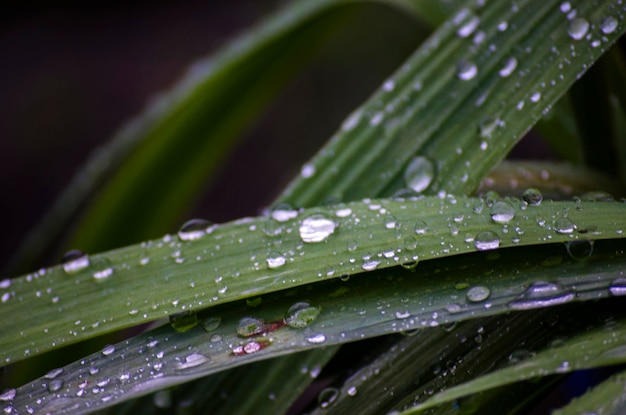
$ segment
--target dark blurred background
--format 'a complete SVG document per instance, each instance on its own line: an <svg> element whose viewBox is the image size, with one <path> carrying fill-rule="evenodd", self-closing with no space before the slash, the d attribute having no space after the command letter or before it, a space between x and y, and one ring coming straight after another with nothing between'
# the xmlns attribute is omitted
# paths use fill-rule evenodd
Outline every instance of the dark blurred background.
<svg viewBox="0 0 626 415"><path fill-rule="evenodd" d="M90 3L78 2L33 5L5 9L0 17L0 163L0 213L5 220L0 237L0 270L7 263L25 234L35 225L92 152L107 141L123 123L141 111L155 94L172 86L195 60L207 56L281 6L281 1L238 0L227 2L173 2L159 1ZM244 138L218 179L207 185L198 205L190 208L189 217L205 217L215 223L246 215L254 215L272 200L299 168L335 130L343 118L369 95L414 49L425 33L413 19L390 8L372 5L363 8L350 22L293 81ZM60 258L46 258L32 269L57 263Z"/></svg>

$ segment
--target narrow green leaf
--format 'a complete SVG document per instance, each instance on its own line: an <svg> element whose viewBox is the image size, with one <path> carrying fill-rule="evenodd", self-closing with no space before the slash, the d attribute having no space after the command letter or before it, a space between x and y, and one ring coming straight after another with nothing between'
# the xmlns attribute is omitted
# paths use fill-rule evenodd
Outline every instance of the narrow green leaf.
<svg viewBox="0 0 626 415"><path fill-rule="evenodd" d="M600 415L618 415L626 412L626 372L623 371L618 374L611 377L580 397L576 398L566 406L553 412L553 415L574 415L588 413L592 413Z"/></svg>

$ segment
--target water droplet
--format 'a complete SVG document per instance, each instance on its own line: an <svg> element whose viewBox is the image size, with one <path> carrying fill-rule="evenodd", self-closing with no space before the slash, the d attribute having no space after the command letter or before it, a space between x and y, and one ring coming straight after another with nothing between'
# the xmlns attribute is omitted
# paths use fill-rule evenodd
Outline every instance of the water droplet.
<svg viewBox="0 0 626 415"><path fill-rule="evenodd" d="M531 102L535 103L539 101L540 100L542 95L541 94L540 92L535 92L531 94L530 98Z"/></svg>
<svg viewBox="0 0 626 415"><path fill-rule="evenodd" d="M93 376L98 374L100 371L100 369L99 368L95 366L91 366L89 369L89 374Z"/></svg>
<svg viewBox="0 0 626 415"><path fill-rule="evenodd" d="M474 240L474 244L477 250L481 251L488 250L497 249L500 244L500 240L497 234L490 230L486 230L478 233Z"/></svg>
<svg viewBox="0 0 626 415"><path fill-rule="evenodd" d="M211 332L217 329L219 326L221 322L221 318L217 317L212 317L205 319L202 323L202 328L207 332Z"/></svg>
<svg viewBox="0 0 626 415"><path fill-rule="evenodd" d="M499 71L500 78L501 77L506 77L510 76L517 67L518 63L517 59L514 57L510 57L504 62L503 66Z"/></svg>
<svg viewBox="0 0 626 415"><path fill-rule="evenodd" d="M203 219L192 219L185 222L181 227L178 233L178 236L181 241L188 241L195 240L199 239L205 235L212 224L208 221Z"/></svg>
<svg viewBox="0 0 626 415"><path fill-rule="evenodd" d="M301 172L301 176L304 178L308 178L312 177L315 173L315 166L314 166L311 164L306 164L302 166Z"/></svg>
<svg viewBox="0 0 626 415"><path fill-rule="evenodd" d="M103 348L102 353L104 356L108 356L115 352L115 346L113 345L107 345Z"/></svg>
<svg viewBox="0 0 626 415"><path fill-rule="evenodd" d="M384 224L386 229L395 229L398 225L397 219L394 216L390 215L386 215L384 219Z"/></svg>
<svg viewBox="0 0 626 415"><path fill-rule="evenodd" d="M285 257L281 255L282 254L275 252L271 252L268 256L266 260L269 268L272 269L278 268L283 266L284 265L286 261Z"/></svg>
<svg viewBox="0 0 626 415"><path fill-rule="evenodd" d="M405 319L411 316L411 314L409 311L405 310L403 311L396 311L395 314L396 319L403 320L401 319Z"/></svg>
<svg viewBox="0 0 626 415"><path fill-rule="evenodd" d="M8 279L8 278L1 281L0 282L0 289L8 289L11 285L11 279Z"/></svg>
<svg viewBox="0 0 626 415"><path fill-rule="evenodd" d="M57 377L64 372L64 369L62 368L55 368L46 373L46 375L44 375L44 378L49 379L53 379Z"/></svg>
<svg viewBox="0 0 626 415"><path fill-rule="evenodd" d="M462 38L465 38L469 36L473 33L480 23L480 19L476 16L472 16L470 19L461 26L459 28L457 31L458 36Z"/></svg>
<svg viewBox="0 0 626 415"><path fill-rule="evenodd" d="M5 402L14 400L15 397L17 392L15 388L9 388L11 389L7 389L0 394L0 401Z"/></svg>
<svg viewBox="0 0 626 415"><path fill-rule="evenodd" d="M326 336L322 333L315 333L310 335L306 337L307 342L314 344L320 344L325 342L326 340Z"/></svg>
<svg viewBox="0 0 626 415"><path fill-rule="evenodd" d="M602 191L592 191L584 194L580 197L581 201L591 202L589 201L598 202L605 202L614 201L615 199L612 195L606 192Z"/></svg>
<svg viewBox="0 0 626 415"><path fill-rule="evenodd" d="M181 333L185 332L195 327L198 323L198 318L196 312L191 310L187 310L182 312L174 314L169 316L169 321L172 328Z"/></svg>
<svg viewBox="0 0 626 415"><path fill-rule="evenodd" d="M563 2L560 6L560 10L562 13L566 13L570 12L571 8L571 4L570 3L566 1L567 2Z"/></svg>
<svg viewBox="0 0 626 415"><path fill-rule="evenodd" d="M491 292L489 288L484 286L474 286L467 291L466 296L469 302L480 302L485 300L489 297Z"/></svg>
<svg viewBox="0 0 626 415"><path fill-rule="evenodd" d="M503 224L507 223L512 220L515 214L515 210L513 206L509 203L505 201L496 201L490 209L490 213L492 221L496 223Z"/></svg>
<svg viewBox="0 0 626 415"><path fill-rule="evenodd" d="M491 138L495 130L503 124L502 120L501 120L496 117L486 117L481 120L478 125L479 129L479 133L481 137L486 138Z"/></svg>
<svg viewBox="0 0 626 415"><path fill-rule="evenodd" d="M616 29L618 25L618 20L611 16L608 16L601 21L600 26L602 32L607 35L613 33Z"/></svg>
<svg viewBox="0 0 626 415"><path fill-rule="evenodd" d="M576 226L569 218L563 217L562 218L558 218L554 223L554 228L557 233L564 234L571 234L576 228Z"/></svg>
<svg viewBox="0 0 626 415"><path fill-rule="evenodd" d="M610 293L615 296L621 296L626 295L626 278L622 277L621 277L614 279L611 283L609 290Z"/></svg>
<svg viewBox="0 0 626 415"><path fill-rule="evenodd" d="M59 379L53 379L48 383L47 388L49 392L56 392L60 390L63 386L64 384L63 380Z"/></svg>
<svg viewBox="0 0 626 415"><path fill-rule="evenodd" d="M279 204L272 209L270 214L272 218L278 222L285 222L289 220L294 219L298 216L299 213L297 209L293 208L290 204Z"/></svg>
<svg viewBox="0 0 626 415"><path fill-rule="evenodd" d="M417 156L412 159L405 170L404 175L404 179L407 186L418 193L427 189L433 181L435 174L435 167L432 161L423 156Z"/></svg>
<svg viewBox="0 0 626 415"><path fill-rule="evenodd" d="M469 61L461 60L457 66L457 77L462 80L467 81L473 79L477 75L478 71L477 65Z"/></svg>
<svg viewBox="0 0 626 415"><path fill-rule="evenodd" d="M63 268L66 273L71 274L77 273L89 266L89 258L86 254L79 250L71 250L64 255L62 259Z"/></svg>
<svg viewBox="0 0 626 415"><path fill-rule="evenodd" d="M363 263L362 268L365 271L371 271L376 270L380 263L380 261L376 260L370 260Z"/></svg>
<svg viewBox="0 0 626 415"><path fill-rule="evenodd" d="M336 210L335 213L336 216L342 218L350 216L352 214L352 210L351 209L346 207L347 208L341 208Z"/></svg>
<svg viewBox="0 0 626 415"><path fill-rule="evenodd" d="M420 235L424 235L426 233L427 229L427 225L425 221L421 220L417 220L414 225L414 229L416 234Z"/></svg>
<svg viewBox="0 0 626 415"><path fill-rule="evenodd" d="M594 242L593 240L577 240L571 241L564 242L568 253L571 258L578 261L584 261L590 258L593 252Z"/></svg>
<svg viewBox="0 0 626 415"><path fill-rule="evenodd" d="M517 310L523 310L557 305L567 303L575 298L575 294L566 289L558 284L541 281L531 284L528 289L509 304L510 307Z"/></svg>
<svg viewBox="0 0 626 415"><path fill-rule="evenodd" d="M284 319L285 324L294 328L304 328L310 325L317 318L321 311L321 308L306 301L302 301L294 304L289 308Z"/></svg>
<svg viewBox="0 0 626 415"><path fill-rule="evenodd" d="M318 403L321 409L327 408L335 402L338 397L340 393L338 389L334 388L326 388L319 393L318 399Z"/></svg>
<svg viewBox="0 0 626 415"><path fill-rule="evenodd" d="M91 259L91 266L93 278L98 281L105 280L113 274L113 268L110 261L106 258L102 257L96 257Z"/></svg>
<svg viewBox="0 0 626 415"><path fill-rule="evenodd" d="M266 324L261 320L256 318L248 317L244 317L238 322L237 332L240 336L244 337L248 337L256 335L262 333L266 330Z"/></svg>
<svg viewBox="0 0 626 415"><path fill-rule="evenodd" d="M347 390L347 394L352 397L353 395L354 397L357 393L358 392L356 386L352 386Z"/></svg>
<svg viewBox="0 0 626 415"><path fill-rule="evenodd" d="M382 88L384 91L389 92L393 91L395 87L395 83L393 80L389 79L390 80L386 80L383 85Z"/></svg>
<svg viewBox="0 0 626 415"><path fill-rule="evenodd" d="M299 230L300 236L303 242L308 243L315 243L324 241L327 238L334 232L337 225L334 221L320 214L315 214L304 219L301 224Z"/></svg>
<svg viewBox="0 0 626 415"><path fill-rule="evenodd" d="M418 243L417 238L413 236L408 236L404 238L403 243L403 248L406 250L412 251L416 249L417 249Z"/></svg>
<svg viewBox="0 0 626 415"><path fill-rule="evenodd" d="M542 194L538 189L534 188L528 188L523 192L522 196L522 200L525 202L529 205L536 206L540 205L543 199L543 195Z"/></svg>
<svg viewBox="0 0 626 415"><path fill-rule="evenodd" d="M211 360L210 358L202 354L198 353L191 353L184 358L184 360L177 362L176 369L179 370L183 370L195 367L203 364Z"/></svg>
<svg viewBox="0 0 626 415"><path fill-rule="evenodd" d="M574 18L570 23L568 30L568 34L571 38L575 40L579 40L583 38L587 33L589 29L590 25L586 19L582 18Z"/></svg>
<svg viewBox="0 0 626 415"><path fill-rule="evenodd" d="M360 121L362 113L361 110L357 110L349 116L345 120L342 124L341 129L344 131L349 131L356 127Z"/></svg>

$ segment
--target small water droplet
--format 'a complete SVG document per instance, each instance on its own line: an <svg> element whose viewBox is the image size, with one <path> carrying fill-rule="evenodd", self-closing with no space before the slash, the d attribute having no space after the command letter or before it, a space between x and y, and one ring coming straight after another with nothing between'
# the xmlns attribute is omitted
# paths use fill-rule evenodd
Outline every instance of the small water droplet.
<svg viewBox="0 0 626 415"><path fill-rule="evenodd" d="M172 328L178 332L182 333L187 331L195 327L198 323L198 318L196 312L191 310L185 310L185 311L171 315L169 317L169 321Z"/></svg>
<svg viewBox="0 0 626 415"><path fill-rule="evenodd" d="M185 356L184 360L177 362L176 369L179 370L183 370L195 367L203 364L210 361L210 358L202 354L198 353L192 353L186 356Z"/></svg>
<svg viewBox="0 0 626 415"><path fill-rule="evenodd" d="M485 300L489 297L491 292L489 288L484 286L474 286L467 291L466 296L469 302L480 302Z"/></svg>
<svg viewBox="0 0 626 415"><path fill-rule="evenodd" d="M113 273L113 268L110 261L106 258L102 257L96 257L91 259L91 266L93 278L97 281L102 281L110 277Z"/></svg>
<svg viewBox="0 0 626 415"><path fill-rule="evenodd" d="M316 320L321 311L321 308L306 301L300 301L292 305L288 310L284 318L284 323L289 326L295 328L304 328L310 325L314 321Z"/></svg>
<svg viewBox="0 0 626 415"><path fill-rule="evenodd" d="M496 117L486 117L481 120L478 125L479 129L479 135L484 138L491 138L493 133L495 132L496 128L500 127L504 123Z"/></svg>
<svg viewBox="0 0 626 415"><path fill-rule="evenodd" d="M332 234L333 234L337 225L334 221L320 214L314 214L304 219L301 224L299 230L300 236L303 242L308 243L314 243L321 242L328 238Z"/></svg>
<svg viewBox="0 0 626 415"><path fill-rule="evenodd" d="M480 23L480 18L474 15L467 21L462 25L461 25L457 31L457 35L462 38L466 38L472 34L478 26Z"/></svg>
<svg viewBox="0 0 626 415"><path fill-rule="evenodd" d="M607 35L613 33L616 29L618 25L618 23L617 19L611 16L607 16L609 17L606 17L601 21L600 26L602 32Z"/></svg>
<svg viewBox="0 0 626 415"><path fill-rule="evenodd" d="M340 208L335 211L335 215L338 217L342 218L350 216L352 214L352 210L350 208L344 207L346 208Z"/></svg>
<svg viewBox="0 0 626 415"><path fill-rule="evenodd" d="M504 63L502 67L499 71L499 75L504 78L510 76L517 67L518 63L517 59L514 57L509 57Z"/></svg>
<svg viewBox="0 0 626 415"><path fill-rule="evenodd" d="M181 241L188 241L200 239L202 237L207 234L207 230L212 226L211 222L203 219L192 219L185 222L181 227L178 233L178 236Z"/></svg>
<svg viewBox="0 0 626 415"><path fill-rule="evenodd" d="M564 2L560 5L560 11L563 13L567 13L571 11L571 5L568 1Z"/></svg>
<svg viewBox="0 0 626 415"><path fill-rule="evenodd" d="M393 80L389 79L384 82L382 88L384 91L389 92L393 91L395 87L395 83Z"/></svg>
<svg viewBox="0 0 626 415"><path fill-rule="evenodd" d="M17 392L15 388L9 388L11 389L7 389L0 394L0 401L5 402L14 400L15 397Z"/></svg>
<svg viewBox="0 0 626 415"><path fill-rule="evenodd" d="M53 379L57 377L64 372L64 369L62 368L55 368L46 373L46 375L44 375L44 378L49 379Z"/></svg>
<svg viewBox="0 0 626 415"><path fill-rule="evenodd" d="M401 311L396 311L395 314L396 319L403 320L401 319L405 319L411 316L411 314L409 311L405 310Z"/></svg>
<svg viewBox="0 0 626 415"><path fill-rule="evenodd" d="M384 219L384 224L386 229L395 229L398 227L398 223L396 218L394 216L390 215L386 215Z"/></svg>
<svg viewBox="0 0 626 415"><path fill-rule="evenodd" d="M79 250L71 250L64 255L62 259L63 268L66 273L71 274L77 273L89 266L89 258L86 254Z"/></svg>
<svg viewBox="0 0 626 415"><path fill-rule="evenodd" d="M108 356L115 352L115 346L113 345L107 345L103 348L102 353L104 356Z"/></svg>
<svg viewBox="0 0 626 415"><path fill-rule="evenodd" d="M354 397L357 393L358 392L356 386L352 386L347 390L347 394L352 397L353 395Z"/></svg>
<svg viewBox="0 0 626 415"><path fill-rule="evenodd" d="M564 234L571 234L576 228L576 226L569 218L563 217L562 218L558 218L554 223L554 228L557 233Z"/></svg>
<svg viewBox="0 0 626 415"><path fill-rule="evenodd" d="M510 222L513 218L515 214L515 210L513 206L509 203L505 201L496 201L490 209L490 214L492 221L496 223L503 224Z"/></svg>
<svg viewBox="0 0 626 415"><path fill-rule="evenodd" d="M427 229L427 225L425 221L421 220L417 220L414 225L414 229L416 234L420 235L424 235L426 233Z"/></svg>
<svg viewBox="0 0 626 415"><path fill-rule="evenodd" d="M575 298L575 294L566 289L558 284L543 281L539 281L530 285L528 289L509 304L510 307L517 310L523 310L557 305L567 303Z"/></svg>
<svg viewBox="0 0 626 415"><path fill-rule="evenodd" d="M326 336L322 333L313 333L306 337L307 342L314 344L320 344L325 342L326 340Z"/></svg>
<svg viewBox="0 0 626 415"><path fill-rule="evenodd" d="M245 337L250 337L262 333L266 330L266 324L261 320L256 318L250 317L243 317L239 322L237 328L237 332L240 336Z"/></svg>
<svg viewBox="0 0 626 415"><path fill-rule="evenodd" d="M267 264L270 269L274 269L282 267L285 263L286 261L285 257L281 255L282 254L275 252L271 252L268 256L266 260Z"/></svg>
<svg viewBox="0 0 626 415"><path fill-rule="evenodd" d="M312 177L315 173L315 166L311 164L306 164L302 166L301 172L301 176L304 178L308 178Z"/></svg>
<svg viewBox="0 0 626 415"><path fill-rule="evenodd" d="M99 368L95 366L91 366L89 369L89 374L93 376L98 374L100 371L100 369Z"/></svg>
<svg viewBox="0 0 626 415"><path fill-rule="evenodd" d="M543 196L539 189L533 188L528 188L523 192L522 196L522 200L528 204L529 205L536 206L540 205L543 199Z"/></svg>
<svg viewBox="0 0 626 415"><path fill-rule="evenodd" d="M294 219L298 216L299 212L289 204L283 203L284 204L279 204L272 208L271 213L271 217L278 222L285 222L289 220Z"/></svg>
<svg viewBox="0 0 626 415"><path fill-rule="evenodd" d="M404 171L404 179L407 186L418 193L427 189L433 181L435 174L435 167L433 162L429 159L423 156L418 156L413 158Z"/></svg>
<svg viewBox="0 0 626 415"><path fill-rule="evenodd" d="M568 253L571 258L578 261L584 261L590 258L593 253L594 244L594 240L577 240L571 241L564 242Z"/></svg>
<svg viewBox="0 0 626 415"><path fill-rule="evenodd" d="M1 281L0 282L0 289L8 289L11 285L11 279L8 279L8 278Z"/></svg>
<svg viewBox="0 0 626 415"><path fill-rule="evenodd" d="M56 392L60 390L63 386L64 384L63 380L59 379L53 379L48 383L47 388L49 392Z"/></svg>
<svg viewBox="0 0 626 415"><path fill-rule="evenodd" d="M486 230L478 233L474 239L474 244L477 250L481 251L488 250L497 249L500 244L500 240L497 234L490 230Z"/></svg>
<svg viewBox="0 0 626 415"><path fill-rule="evenodd" d="M340 393L338 389L334 388L326 388L319 393L318 400L319 407L324 409L327 408L335 402L338 397Z"/></svg>
<svg viewBox="0 0 626 415"><path fill-rule="evenodd" d="M530 97L531 102L535 103L539 101L541 98L541 93L537 91L537 92L532 93Z"/></svg>
<svg viewBox="0 0 626 415"><path fill-rule="evenodd" d="M211 332L217 329L219 326L221 322L221 318L217 317L212 317L205 319L202 323L202 328L207 332Z"/></svg>
<svg viewBox="0 0 626 415"><path fill-rule="evenodd" d="M572 19L568 28L568 34L571 38L575 40L579 40L583 38L587 33L590 26L589 21L581 17Z"/></svg>
<svg viewBox="0 0 626 415"><path fill-rule="evenodd" d="M467 81L473 79L477 75L478 71L476 64L475 63L463 60L457 65L457 77L462 80Z"/></svg>
<svg viewBox="0 0 626 415"><path fill-rule="evenodd" d="M376 260L370 260L363 263L362 268L365 271L372 271L378 268L380 261Z"/></svg>
<svg viewBox="0 0 626 415"><path fill-rule="evenodd" d="M621 296L626 295L626 278L622 277L618 277L612 281L609 290L610 293L615 296Z"/></svg>

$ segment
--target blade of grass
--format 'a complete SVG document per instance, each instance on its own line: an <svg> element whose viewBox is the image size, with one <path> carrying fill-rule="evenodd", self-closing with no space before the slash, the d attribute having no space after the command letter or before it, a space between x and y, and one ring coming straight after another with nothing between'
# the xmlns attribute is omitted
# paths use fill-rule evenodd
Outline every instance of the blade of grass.
<svg viewBox="0 0 626 415"><path fill-rule="evenodd" d="M553 412L553 415L571 415L587 413L594 413L606 415L616 415L623 414L626 410L626 372L623 371L618 374L613 376L595 387L590 391L578 398L576 398L566 406Z"/></svg>

